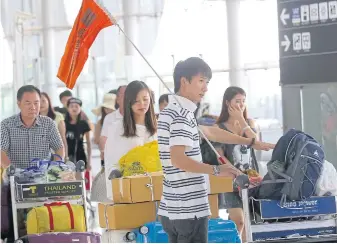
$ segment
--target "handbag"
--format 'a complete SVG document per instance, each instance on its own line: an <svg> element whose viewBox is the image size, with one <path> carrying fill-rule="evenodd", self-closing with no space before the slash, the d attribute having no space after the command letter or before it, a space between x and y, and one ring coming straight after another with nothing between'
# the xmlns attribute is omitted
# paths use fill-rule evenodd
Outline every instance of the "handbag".
<svg viewBox="0 0 337 244"><path fill-rule="evenodd" d="M102 167L101 171L97 174L93 180L92 184L91 193L91 201L94 202L111 202L111 200L107 198L106 177L105 179L105 169L106 168Z"/></svg>
<svg viewBox="0 0 337 244"><path fill-rule="evenodd" d="M51 232L86 232L86 226L85 215L83 206L79 205L70 205L68 202L64 203L59 202L55 202L50 204L46 204L40 207L36 207L29 211L27 218L27 234L35 234Z"/></svg>

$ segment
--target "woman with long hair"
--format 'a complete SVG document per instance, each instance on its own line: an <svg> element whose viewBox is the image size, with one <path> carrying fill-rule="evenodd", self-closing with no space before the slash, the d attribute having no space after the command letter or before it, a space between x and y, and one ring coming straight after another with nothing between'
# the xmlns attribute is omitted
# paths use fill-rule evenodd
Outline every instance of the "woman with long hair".
<svg viewBox="0 0 337 244"><path fill-rule="evenodd" d="M240 87L231 86L226 89L223 97L222 110L215 126L221 128L237 135L249 138L257 138L255 121L248 118L246 103L246 92ZM236 145L220 144L216 143L215 146L220 155L224 157L227 162L232 164L243 172L253 167L251 151L244 145ZM223 202L221 207L227 209L229 214L229 218L236 223L238 230L242 236L242 241L245 242L244 220L244 216L242 208L242 201L237 190L233 192L220 195L220 203Z"/></svg>
<svg viewBox="0 0 337 244"><path fill-rule="evenodd" d="M81 119L81 111L82 101L77 98L70 98L67 103L67 107L68 111L65 116L66 134L67 141L68 147L68 154L71 161L75 163L80 160L82 160L85 162L87 170L91 170L91 154L90 127L88 121ZM85 153L84 142L84 137L87 144L87 153Z"/></svg>
<svg viewBox="0 0 337 244"><path fill-rule="evenodd" d="M142 146L146 143L157 140L157 124L152 99L151 92L147 85L144 82L136 80L129 83L125 90L124 101L124 113L123 120L116 121L114 125L109 128L109 135L105 147L104 159L105 163L105 174L107 181L107 188L108 198L112 200L112 188L111 181L108 180L109 174L114 170L120 170L119 162L120 158L130 151L132 149L138 146Z"/></svg>
<svg viewBox="0 0 337 244"><path fill-rule="evenodd" d="M67 159L68 155L68 149L66 137L66 130L63 116L61 113L54 111L50 98L48 94L44 92L41 93L40 111L40 115L47 116L52 119L55 123L58 129L61 136L65 151L65 160Z"/></svg>
<svg viewBox="0 0 337 244"><path fill-rule="evenodd" d="M116 94L106 93L103 98L103 102L101 105L94 109L92 109L92 112L97 116L101 116L99 120L97 122L95 126L94 133L94 143L98 145L100 140L103 124L106 116L116 110L115 108L116 104ZM101 152L101 165L104 166L104 156Z"/></svg>

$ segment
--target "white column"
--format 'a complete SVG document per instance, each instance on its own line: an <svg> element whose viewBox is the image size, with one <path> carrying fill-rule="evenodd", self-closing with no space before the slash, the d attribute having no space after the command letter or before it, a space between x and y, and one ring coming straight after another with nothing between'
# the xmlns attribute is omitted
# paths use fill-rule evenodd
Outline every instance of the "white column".
<svg viewBox="0 0 337 244"><path fill-rule="evenodd" d="M56 79L57 72L55 64L55 46L54 39L55 34L53 28L53 18L55 12L55 6L53 6L54 0L42 0L41 3L42 11L43 39L43 56L44 78L44 83L42 86L42 90L47 93L50 97L54 105L57 100L58 95L56 91L57 91Z"/></svg>
<svg viewBox="0 0 337 244"><path fill-rule="evenodd" d="M139 0L123 0L123 9L124 15L123 20L124 26L124 30L126 34L135 44L139 49L139 35L138 31L139 27L139 17L137 16L139 13ZM139 72L139 65L137 65L140 60L139 55L135 49L126 38L124 38L125 42L124 44L125 50L125 71L127 82L129 82L136 79L140 79Z"/></svg>
<svg viewBox="0 0 337 244"><path fill-rule="evenodd" d="M138 18L140 18L136 15L139 14L139 0L123 0L123 5L124 19L123 17L124 25L124 30L130 39L136 44L138 44ZM125 41L125 55L135 55L136 51L132 45L126 40Z"/></svg>
<svg viewBox="0 0 337 244"><path fill-rule="evenodd" d="M239 86L245 88L244 79L243 64L241 59L240 40L240 0L226 0L227 16L227 20L228 42L229 64L230 72L229 71L230 84L233 86Z"/></svg>
<svg viewBox="0 0 337 244"><path fill-rule="evenodd" d="M16 98L17 92L20 87L24 85L24 79L23 60L24 56L23 47L23 31L22 20L17 18L15 14L14 21L14 36L13 34L14 40L14 54L13 71L14 75L13 76L13 83L14 95L16 101ZM15 111L18 112L18 108L15 104Z"/></svg>

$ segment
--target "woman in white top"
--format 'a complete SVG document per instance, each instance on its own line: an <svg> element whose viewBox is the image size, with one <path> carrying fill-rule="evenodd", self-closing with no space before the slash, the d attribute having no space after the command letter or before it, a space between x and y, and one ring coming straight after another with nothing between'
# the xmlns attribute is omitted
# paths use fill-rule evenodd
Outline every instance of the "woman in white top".
<svg viewBox="0 0 337 244"><path fill-rule="evenodd" d="M97 122L95 126L94 135L94 143L98 145L99 145L99 141L101 136L102 127L105 120L106 116L116 110L115 108L116 102L116 95L114 94L108 93L104 95L103 99L103 103L98 107L94 109L92 109L92 111L97 117L101 115L101 117ZM104 167L104 156L102 152L101 153L101 166Z"/></svg>
<svg viewBox="0 0 337 244"><path fill-rule="evenodd" d="M123 120L115 122L114 126L110 126L108 138L105 147L104 162L105 160L105 174L107 185L107 197L112 200L112 186L111 181L108 180L109 174L114 170L120 170L119 159L135 147L144 145L146 143L157 140L157 124L153 104L150 91L148 87L144 82L135 80L137 81L130 82L125 91L124 100L124 115Z"/></svg>

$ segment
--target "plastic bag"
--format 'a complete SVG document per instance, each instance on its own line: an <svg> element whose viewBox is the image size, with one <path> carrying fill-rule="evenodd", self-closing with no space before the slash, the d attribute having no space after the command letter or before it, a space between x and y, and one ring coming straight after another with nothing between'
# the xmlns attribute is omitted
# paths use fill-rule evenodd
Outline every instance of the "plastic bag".
<svg viewBox="0 0 337 244"><path fill-rule="evenodd" d="M317 182L316 189L316 195L319 196L337 196L337 172L334 166L329 162L325 160L325 164L324 162L323 167L322 173Z"/></svg>
<svg viewBox="0 0 337 244"><path fill-rule="evenodd" d="M120 168L123 176L129 176L139 174L162 171L162 168L159 156L158 147L158 141L153 141L140 146L136 147L132 149L125 155L119 160Z"/></svg>

